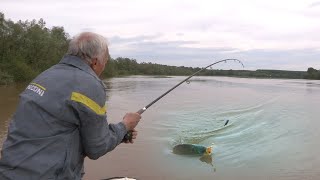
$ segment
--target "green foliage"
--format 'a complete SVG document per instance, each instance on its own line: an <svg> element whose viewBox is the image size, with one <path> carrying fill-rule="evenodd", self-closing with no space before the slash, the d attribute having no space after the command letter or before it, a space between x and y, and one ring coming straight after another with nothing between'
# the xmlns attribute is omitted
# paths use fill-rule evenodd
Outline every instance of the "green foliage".
<svg viewBox="0 0 320 180"><path fill-rule="evenodd" d="M261 77L276 78L284 78L299 79L303 78L305 76L305 72L301 71L292 71L276 70L257 70L256 72L257 76Z"/></svg>
<svg viewBox="0 0 320 180"><path fill-rule="evenodd" d="M34 78L38 73L33 70L32 67L28 66L25 62L21 61L18 61L14 60L8 67L8 72L12 75L15 82L22 82L30 80Z"/></svg>
<svg viewBox="0 0 320 180"><path fill-rule="evenodd" d="M305 76L306 79L316 79L320 80L320 70L317 70L311 67L309 67L307 71L307 74Z"/></svg>
<svg viewBox="0 0 320 180"><path fill-rule="evenodd" d="M44 20L42 18L38 21L34 20L30 21L22 21L14 22L10 20L6 20L3 13L0 13L0 70L14 79L14 81L27 81L32 79L38 74L58 62L67 50L68 42L68 34L64 32L63 27L55 27L48 29Z"/></svg>
<svg viewBox="0 0 320 180"><path fill-rule="evenodd" d="M117 76L134 75L188 75L194 72L195 72L196 68L170 66L157 64L149 62L150 63L144 63L146 62L139 63L134 59L133 59L118 57L119 58L109 60L109 61L104 72L104 76L107 77Z"/></svg>

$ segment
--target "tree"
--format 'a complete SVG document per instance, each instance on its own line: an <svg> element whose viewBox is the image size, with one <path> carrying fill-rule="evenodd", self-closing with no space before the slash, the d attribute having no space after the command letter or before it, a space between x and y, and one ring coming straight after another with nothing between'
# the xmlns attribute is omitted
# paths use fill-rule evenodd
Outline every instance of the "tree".
<svg viewBox="0 0 320 180"><path fill-rule="evenodd" d="M61 57L63 56L67 49L68 41L68 35L62 27L54 27L51 29L47 28L45 22L42 18L38 21L34 20L30 21L22 21L20 20L16 23L10 20L6 20L4 14L0 12L0 73L6 75L0 77L3 82L5 77L11 77L16 81L27 81L33 78L38 74L52 65L58 62Z"/></svg>
<svg viewBox="0 0 320 180"><path fill-rule="evenodd" d="M309 67L307 71L307 73L306 78L309 79L320 79L320 71L317 70L311 67Z"/></svg>

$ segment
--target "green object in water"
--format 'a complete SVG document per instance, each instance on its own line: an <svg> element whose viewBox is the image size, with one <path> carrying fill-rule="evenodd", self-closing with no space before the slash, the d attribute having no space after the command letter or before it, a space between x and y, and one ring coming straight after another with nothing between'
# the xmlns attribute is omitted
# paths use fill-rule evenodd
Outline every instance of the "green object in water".
<svg viewBox="0 0 320 180"><path fill-rule="evenodd" d="M191 144L178 144L180 145L176 145L173 149L173 153L177 154L186 155L211 155L213 149L213 145L208 147L202 146L203 145Z"/></svg>

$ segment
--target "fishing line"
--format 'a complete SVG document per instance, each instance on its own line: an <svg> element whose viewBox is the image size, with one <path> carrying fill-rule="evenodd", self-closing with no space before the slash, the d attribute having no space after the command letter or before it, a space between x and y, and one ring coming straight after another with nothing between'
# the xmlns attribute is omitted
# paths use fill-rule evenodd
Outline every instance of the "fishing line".
<svg viewBox="0 0 320 180"><path fill-rule="evenodd" d="M222 62L228 63L226 62L228 61L232 61L240 63L244 69L244 66L242 62L240 60L236 59L222 59L224 60L217 61L205 67L204 67L198 71L194 73L182 81L180 82L176 85L161 95L150 103L136 112L140 114L140 115L144 112L151 106L163 97L173 90L179 86L183 83L186 82L187 84L191 83L188 80L197 74L206 69ZM128 131L124 138L124 141L128 140L132 140L132 131Z"/></svg>

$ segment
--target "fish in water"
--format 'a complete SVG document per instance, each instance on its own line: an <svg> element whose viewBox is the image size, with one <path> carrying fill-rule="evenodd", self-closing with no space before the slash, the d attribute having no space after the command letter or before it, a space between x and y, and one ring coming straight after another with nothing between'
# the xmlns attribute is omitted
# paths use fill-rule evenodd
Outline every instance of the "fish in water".
<svg viewBox="0 0 320 180"><path fill-rule="evenodd" d="M121 177L113 177L112 178L104 179L101 180L137 180L135 178Z"/></svg>
<svg viewBox="0 0 320 180"><path fill-rule="evenodd" d="M177 144L173 149L173 153L183 155L211 155L213 150L213 145L206 147L201 145L193 144Z"/></svg>

